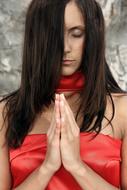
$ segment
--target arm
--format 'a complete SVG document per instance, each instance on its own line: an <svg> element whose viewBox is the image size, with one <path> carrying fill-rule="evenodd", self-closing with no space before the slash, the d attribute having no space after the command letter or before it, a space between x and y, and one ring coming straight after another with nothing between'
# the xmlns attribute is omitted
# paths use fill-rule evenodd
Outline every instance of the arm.
<svg viewBox="0 0 127 190"><path fill-rule="evenodd" d="M60 135L60 130L59 123L56 123L55 113L57 115L59 114L58 111L58 110L56 102L55 101L55 106L52 119L51 124L47 133L48 141L47 152L46 157L42 165L37 169L30 175L28 177L23 183L13 190L44 190L46 187L51 178L58 169L60 168L61 164L61 160L59 143ZM55 151L55 155L54 153ZM57 128L54 128L55 127Z"/></svg>
<svg viewBox="0 0 127 190"><path fill-rule="evenodd" d="M10 189L11 185L11 177L9 169L9 166L8 153L7 147L2 147L0 144L0 190L6 190ZM0 142L1 140L1 134L0 136Z"/></svg>
<svg viewBox="0 0 127 190"><path fill-rule="evenodd" d="M11 174L9 166L9 160L8 151L8 147L6 146L5 145L3 150L2 148L5 141L6 126L3 126L2 128L3 120L2 114L3 107L1 103L0 106L0 190L32 190L41 190L45 189L54 173L60 168L61 164L61 159L59 142L60 136L60 130L59 123L56 122L56 118L55 115L58 111L56 108L56 102L55 104L51 122L49 129L47 133L47 150L44 162L22 182L23 183L13 189L10 187L12 187L11 180ZM55 151L55 155L54 153Z"/></svg>
<svg viewBox="0 0 127 190"><path fill-rule="evenodd" d="M83 189L88 190L96 190L94 189L101 190L118 190L118 189L107 182L97 174L89 167L84 163L80 163L78 167L80 169L71 172L71 173L75 179L81 186ZM119 121L119 124L121 128L122 137L122 149L121 153L122 158L121 173L121 189L123 190L127 190L127 96L123 96L123 97L119 99L117 106L116 104L117 113L117 117Z"/></svg>
<svg viewBox="0 0 127 190"><path fill-rule="evenodd" d="M122 152L122 158L121 173L121 182L122 190L127 190L127 96L124 96L121 100L121 101L119 105L119 117L121 118L122 126L123 131L122 129L123 138L122 149L121 154Z"/></svg>
<svg viewBox="0 0 127 190"><path fill-rule="evenodd" d="M122 161L121 170L122 170L121 174L121 178L122 190L127 190L127 129L126 132L123 140L122 151ZM127 124L126 127L127 128Z"/></svg>
<svg viewBox="0 0 127 190"><path fill-rule="evenodd" d="M80 132L79 127L76 122L71 109L68 104L64 96L62 95L60 95L60 101L59 106L60 108L61 118L59 118L61 123L61 152L63 164L65 168L74 178L81 187L84 190L117 190L119 189L109 183L100 176L86 164L81 160L80 153L80 145L79 134ZM71 166L70 164L71 162Z"/></svg>
<svg viewBox="0 0 127 190"><path fill-rule="evenodd" d="M11 174L9 164L9 154L8 147L5 143L5 140L6 126L1 126L3 125L3 121L2 112L4 105L4 103L1 103L0 106L0 190L10 190L12 185L11 182ZM43 161L43 164L28 176L26 180L20 185L14 189L12 190L44 190L47 185L49 181L55 172L51 169L47 169L49 168Z"/></svg>
<svg viewBox="0 0 127 190"><path fill-rule="evenodd" d="M44 190L46 187L51 178L54 174L54 171L50 169L47 168L49 167L45 164L42 164L42 165L29 175L25 181L20 185L14 189L12 190ZM5 141L5 139L3 133L5 133L4 130L4 126L1 131L0 129L0 190L10 190L11 188L11 175L9 165L9 160L8 149L6 145L4 147L3 145ZM1 130L1 125L0 127ZM1 124L1 121L0 123Z"/></svg>
<svg viewBox="0 0 127 190"><path fill-rule="evenodd" d="M101 189L106 190L117 190L119 189L115 187L109 183L101 177L89 167L84 163L81 163L79 164L77 169L70 172L71 174L82 188L84 190L103 190Z"/></svg>
<svg viewBox="0 0 127 190"><path fill-rule="evenodd" d="M14 189L12 190L32 190L30 189L35 190L44 190L48 184L48 183L53 175L55 173L51 171L46 167L47 166L43 164L42 166L38 168L33 172L32 173L32 174L28 176L24 182Z"/></svg>
<svg viewBox="0 0 127 190"><path fill-rule="evenodd" d="M3 122L2 111L4 106L3 102L1 105L0 103L0 190L10 190L11 188L11 174L9 166L9 153L8 148L6 144L4 146L5 140L6 126L2 126ZM54 171L50 169L47 168L49 167L45 164L43 164L38 168L30 175L27 178L23 183L16 188L14 189L17 190L27 190L31 189L42 190L46 187L49 181L54 173ZM43 179L45 180L42 180Z"/></svg>
<svg viewBox="0 0 127 190"><path fill-rule="evenodd" d="M9 167L9 163L8 148L6 144L5 143L5 134L6 132L5 127L2 127L3 121L2 112L4 105L4 103L0 103L0 190L6 190L10 189L11 185L11 177Z"/></svg>

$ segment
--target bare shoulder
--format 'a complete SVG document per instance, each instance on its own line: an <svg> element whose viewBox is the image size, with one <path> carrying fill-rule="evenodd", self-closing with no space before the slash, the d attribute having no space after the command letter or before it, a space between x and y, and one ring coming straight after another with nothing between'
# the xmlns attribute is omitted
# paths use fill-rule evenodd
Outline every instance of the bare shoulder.
<svg viewBox="0 0 127 190"><path fill-rule="evenodd" d="M120 115L121 113L123 117L126 116L127 116L127 93L125 94L126 93L122 94L123 93L119 94L112 94L112 97L117 110L119 113Z"/></svg>
<svg viewBox="0 0 127 190"><path fill-rule="evenodd" d="M122 109L121 110L125 109L127 104L127 93L118 93L120 94L116 93L118 94L113 93L111 94L115 104L119 105L121 107L118 107Z"/></svg>
<svg viewBox="0 0 127 190"><path fill-rule="evenodd" d="M112 94L113 101L115 106L115 111L118 118L122 127L123 136L124 135L126 131L127 133L127 93L122 93L120 94Z"/></svg>

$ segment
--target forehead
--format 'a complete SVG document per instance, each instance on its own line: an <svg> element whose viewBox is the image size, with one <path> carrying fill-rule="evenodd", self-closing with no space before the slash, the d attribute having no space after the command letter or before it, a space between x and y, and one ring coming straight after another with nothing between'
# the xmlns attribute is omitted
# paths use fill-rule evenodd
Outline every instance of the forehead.
<svg viewBox="0 0 127 190"><path fill-rule="evenodd" d="M84 19L82 14L80 10L77 6L75 2L73 1L71 1L66 5L65 10L64 20L65 28L68 28L80 25L83 26L84 26Z"/></svg>

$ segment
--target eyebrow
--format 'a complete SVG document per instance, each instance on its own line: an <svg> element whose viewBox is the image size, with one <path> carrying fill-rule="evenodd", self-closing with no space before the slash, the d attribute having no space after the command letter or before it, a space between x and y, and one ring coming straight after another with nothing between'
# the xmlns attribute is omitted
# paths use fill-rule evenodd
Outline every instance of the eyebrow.
<svg viewBox="0 0 127 190"><path fill-rule="evenodd" d="M84 26L82 25L78 25L73 27L72 27L67 30L72 31L74 30L77 29L85 30L85 24Z"/></svg>

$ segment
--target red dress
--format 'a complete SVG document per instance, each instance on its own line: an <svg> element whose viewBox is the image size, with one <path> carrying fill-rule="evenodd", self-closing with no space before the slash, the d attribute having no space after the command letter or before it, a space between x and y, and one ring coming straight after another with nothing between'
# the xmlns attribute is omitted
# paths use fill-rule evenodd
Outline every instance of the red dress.
<svg viewBox="0 0 127 190"><path fill-rule="evenodd" d="M82 160L91 168L98 174L108 182L113 185L119 188L120 186L120 170L121 158L120 154L122 141L118 139L113 138L107 135L100 134L92 140L91 138L95 133L84 132L80 134L80 152ZM12 176L13 183L13 187L15 187L22 183L37 167L41 165L45 158L47 141L47 137L46 134L34 134L30 135L27 135L21 147L16 149L10 149L10 160ZM46 189L47 190L81 190L81 188L71 174L64 169L63 164L61 167L54 175L51 179Z"/></svg>

